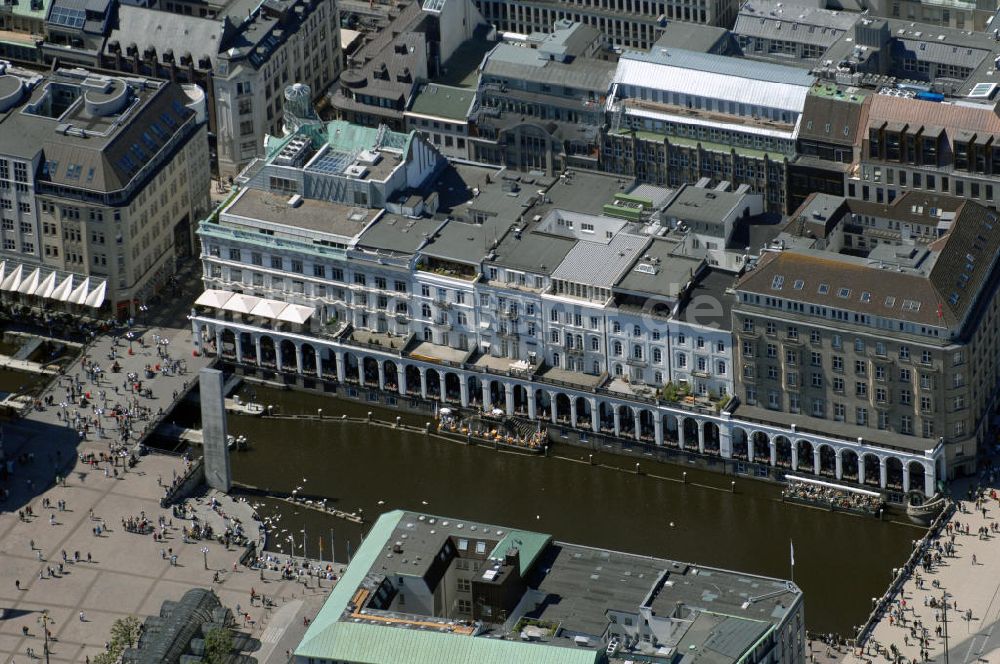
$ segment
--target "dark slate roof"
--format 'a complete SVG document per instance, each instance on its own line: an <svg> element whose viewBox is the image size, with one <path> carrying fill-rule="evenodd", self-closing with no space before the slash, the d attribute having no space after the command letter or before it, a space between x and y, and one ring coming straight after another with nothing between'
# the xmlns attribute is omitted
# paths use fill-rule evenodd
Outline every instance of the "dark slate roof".
<svg viewBox="0 0 1000 664"><path fill-rule="evenodd" d="M141 52L148 47L155 47L157 54L172 49L177 58L189 51L196 60L207 55L214 65L221 45L222 25L221 20L189 16L124 4L119 7L117 27L113 29L109 37L109 42L118 41L124 51L129 44L135 43Z"/></svg>

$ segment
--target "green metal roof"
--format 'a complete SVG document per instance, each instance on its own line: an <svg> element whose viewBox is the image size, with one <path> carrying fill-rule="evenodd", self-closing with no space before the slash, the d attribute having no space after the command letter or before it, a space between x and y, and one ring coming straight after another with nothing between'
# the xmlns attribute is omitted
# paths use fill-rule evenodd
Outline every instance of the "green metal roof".
<svg viewBox="0 0 1000 664"><path fill-rule="evenodd" d="M390 539L394 530L404 515L404 511L396 510L384 514L378 519L356 552L346 570L331 592L327 600L313 621L296 650L296 654L317 657L327 657L313 645L321 641L325 644L327 640L326 635L337 623L358 587L376 560L384 543Z"/></svg>
<svg viewBox="0 0 1000 664"><path fill-rule="evenodd" d="M341 621L343 613L355 592L404 517L405 511L397 510L382 515L375 523L295 651L296 657L364 664L397 664L404 661L412 664L596 664L600 654L597 650L414 630L382 625ZM524 531L510 531L496 548L494 554L504 551L511 545L519 546L523 574L551 539L549 535Z"/></svg>
<svg viewBox="0 0 1000 664"><path fill-rule="evenodd" d="M588 649L423 631L362 623L340 622L295 651L295 656L363 664L478 664L594 664L599 661L600 651Z"/></svg>
<svg viewBox="0 0 1000 664"><path fill-rule="evenodd" d="M519 566L522 577L526 576L537 558L545 548L551 540L551 535L527 531L514 530L509 532L496 546L490 554L489 558L503 558L506 552L512 545L519 549Z"/></svg>
<svg viewBox="0 0 1000 664"><path fill-rule="evenodd" d="M437 117L460 122L466 122L476 94L475 90L430 83L424 86L415 97L410 108L410 112L431 117Z"/></svg>

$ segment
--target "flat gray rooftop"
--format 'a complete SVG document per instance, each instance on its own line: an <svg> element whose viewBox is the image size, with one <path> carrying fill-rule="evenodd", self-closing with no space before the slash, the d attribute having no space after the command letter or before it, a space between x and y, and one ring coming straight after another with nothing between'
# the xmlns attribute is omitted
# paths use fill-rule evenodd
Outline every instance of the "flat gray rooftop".
<svg viewBox="0 0 1000 664"><path fill-rule="evenodd" d="M692 186L684 186L663 213L681 220L706 224L720 224L723 218L729 214L743 199L743 195L739 194Z"/></svg>
<svg viewBox="0 0 1000 664"><path fill-rule="evenodd" d="M638 256L616 285L616 289L675 299L702 264L703 259L689 256L673 255L678 244L672 240L657 238Z"/></svg>
<svg viewBox="0 0 1000 664"><path fill-rule="evenodd" d="M359 248L367 248L399 254L413 254L444 222L430 218L413 218L390 214L385 214L369 227L359 238L357 244Z"/></svg>
<svg viewBox="0 0 1000 664"><path fill-rule="evenodd" d="M568 177L561 177L546 193L551 202L551 208L558 208L580 213L601 214L605 205L613 202L614 195L630 190L634 182L632 177L579 170L570 170Z"/></svg>
<svg viewBox="0 0 1000 664"><path fill-rule="evenodd" d="M495 250L495 258L486 264L500 266L535 274L551 274L577 242L575 238L559 237L544 233L528 231L519 233L508 233Z"/></svg>
<svg viewBox="0 0 1000 664"><path fill-rule="evenodd" d="M233 215L296 228L352 238L362 231L380 210L349 206L338 203L313 199L303 199L298 207L292 207L287 204L288 198L263 190L248 188L223 212L223 216ZM232 223L223 218L223 223Z"/></svg>
<svg viewBox="0 0 1000 664"><path fill-rule="evenodd" d="M691 289L689 297L685 299L678 311L677 318L688 323L727 331L731 329L731 313L734 295L725 292L735 283L735 275L721 270L711 269L705 272Z"/></svg>

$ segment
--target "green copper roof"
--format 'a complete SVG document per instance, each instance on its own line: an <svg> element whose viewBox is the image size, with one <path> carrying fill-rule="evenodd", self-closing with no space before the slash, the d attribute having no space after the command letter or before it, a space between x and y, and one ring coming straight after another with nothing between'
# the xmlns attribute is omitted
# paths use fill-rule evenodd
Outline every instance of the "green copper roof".
<svg viewBox="0 0 1000 664"><path fill-rule="evenodd" d="M597 664L600 654L598 650L511 641L437 632L431 632L340 620L354 593L405 515L404 511L396 510L382 515L375 523L295 651L296 657L366 664L471 664ZM496 547L495 552L504 551L511 545L519 546L522 572L528 568L550 539L549 535L524 531L511 531Z"/></svg>
<svg viewBox="0 0 1000 664"><path fill-rule="evenodd" d="M517 547L519 551L519 566L521 575L525 577L537 558L551 540L551 535L526 531L515 530L509 532L496 546L490 554L489 558L502 558L510 547Z"/></svg>
<svg viewBox="0 0 1000 664"><path fill-rule="evenodd" d="M430 83L422 87L415 97L410 108L410 112L431 117L438 117L460 122L466 122L476 94L475 90Z"/></svg>
<svg viewBox="0 0 1000 664"><path fill-rule="evenodd" d="M333 628L325 630L323 634L295 651L296 656L342 662L372 664L489 664L595 664L600 654L598 650L509 641L497 639L404 629L361 623L337 623Z"/></svg>

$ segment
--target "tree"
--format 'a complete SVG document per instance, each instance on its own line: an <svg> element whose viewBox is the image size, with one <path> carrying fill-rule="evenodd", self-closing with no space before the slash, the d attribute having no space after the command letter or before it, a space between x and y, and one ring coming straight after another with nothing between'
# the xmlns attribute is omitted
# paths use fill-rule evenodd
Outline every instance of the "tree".
<svg viewBox="0 0 1000 664"><path fill-rule="evenodd" d="M233 648L233 640L230 630L223 628L214 628L207 633L205 637L205 650L204 659L207 664L222 664L227 661Z"/></svg>
<svg viewBox="0 0 1000 664"><path fill-rule="evenodd" d="M141 622L135 616L129 616L115 620L111 628L111 636L112 650L117 645L122 650L133 647L137 643L141 630Z"/></svg>

